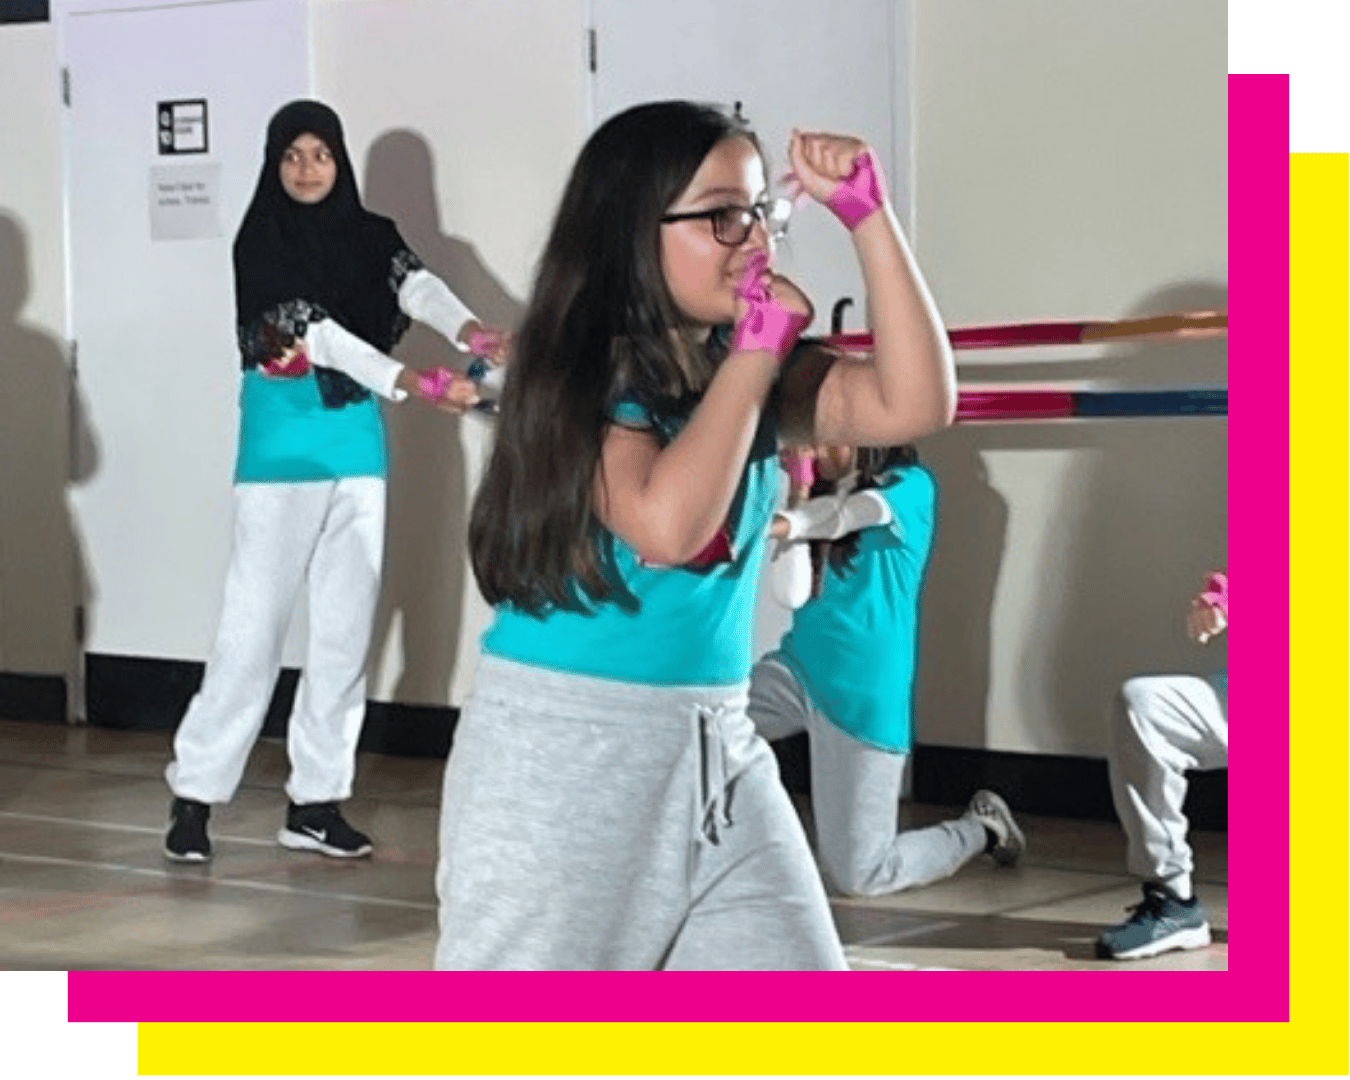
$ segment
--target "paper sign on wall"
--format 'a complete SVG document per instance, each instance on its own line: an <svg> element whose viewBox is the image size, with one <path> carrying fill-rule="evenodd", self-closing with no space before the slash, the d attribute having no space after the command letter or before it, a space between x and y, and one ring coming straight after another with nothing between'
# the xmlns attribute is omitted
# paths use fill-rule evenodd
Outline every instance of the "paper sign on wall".
<svg viewBox="0 0 1350 1080"><path fill-rule="evenodd" d="M220 186L220 164L205 164L151 167L149 182L149 202L152 240L179 240L217 237L221 235L219 206Z"/></svg>

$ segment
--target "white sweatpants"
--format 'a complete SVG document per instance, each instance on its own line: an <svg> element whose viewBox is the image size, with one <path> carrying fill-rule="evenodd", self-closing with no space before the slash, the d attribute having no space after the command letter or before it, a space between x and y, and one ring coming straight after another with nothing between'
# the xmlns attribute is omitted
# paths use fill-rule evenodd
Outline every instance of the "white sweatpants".
<svg viewBox="0 0 1350 1080"><path fill-rule="evenodd" d="M1191 896L1192 851L1186 840L1188 824L1182 810L1187 788L1186 771L1223 768L1228 762L1227 696L1203 678L1188 676L1143 676L1125 681L1114 719L1108 763L1114 804L1128 838L1128 862L1131 872L1147 880L1168 884L1184 898Z"/></svg>
<svg viewBox="0 0 1350 1080"><path fill-rule="evenodd" d="M758 733L769 742L806 730L810 746L812 807L815 820L817 857L825 877L841 892L856 896L872 896L917 887L947 877L984 850L986 838L983 826L966 816L921 829L899 832L899 808L908 754L872 748L838 728L815 707L791 670L774 659L758 661L752 675L748 713Z"/></svg>
<svg viewBox="0 0 1350 1080"><path fill-rule="evenodd" d="M174 795L207 803L226 803L236 790L273 693L286 634L302 584L308 583L309 631L305 662L288 725L288 752L292 769L285 790L295 803L339 801L350 796L358 739L365 710L365 670L379 585L385 526L385 481L376 477L300 483L242 483L235 486L236 532L216 641L200 688L178 728L166 777Z"/></svg>

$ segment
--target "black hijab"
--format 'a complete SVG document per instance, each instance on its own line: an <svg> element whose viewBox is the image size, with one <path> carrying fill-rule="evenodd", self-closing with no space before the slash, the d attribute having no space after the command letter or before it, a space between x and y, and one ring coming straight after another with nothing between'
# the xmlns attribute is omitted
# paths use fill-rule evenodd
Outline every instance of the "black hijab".
<svg viewBox="0 0 1350 1080"><path fill-rule="evenodd" d="M407 250L392 221L363 209L337 114L318 101L298 100L281 107L268 125L264 164L252 199L236 237L233 250L237 321L243 366L247 369L276 356L312 323L327 316L380 351L389 352L409 323L397 304L396 285L408 271L420 265ZM301 134L313 134L327 145L337 166L334 188L322 202L310 206L297 202L285 192L279 175L284 152ZM323 403L332 409L367 397L369 393L341 372L315 366Z"/></svg>

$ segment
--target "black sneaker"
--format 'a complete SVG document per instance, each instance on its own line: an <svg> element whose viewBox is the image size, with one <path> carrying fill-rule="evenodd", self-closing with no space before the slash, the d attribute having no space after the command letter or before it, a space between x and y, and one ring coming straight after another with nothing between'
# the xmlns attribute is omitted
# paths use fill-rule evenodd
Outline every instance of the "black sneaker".
<svg viewBox="0 0 1350 1080"><path fill-rule="evenodd" d="M165 839L164 856L171 860L181 862L207 862L211 857L212 851L206 828L210 813L210 806L198 801L175 797L171 805L171 824Z"/></svg>
<svg viewBox="0 0 1350 1080"><path fill-rule="evenodd" d="M1169 950L1202 948L1210 943L1211 939L1206 910L1197 896L1185 902L1164 885L1148 881L1143 886L1144 900L1130 909L1132 915L1126 922L1103 931L1096 944L1096 955L1101 959L1131 960L1152 957Z"/></svg>
<svg viewBox="0 0 1350 1080"><path fill-rule="evenodd" d="M289 805L285 827L278 832L277 839L281 845L294 850L309 850L340 858L356 858L369 855L372 849L371 839L349 825L342 816L336 802L297 805L293 802Z"/></svg>

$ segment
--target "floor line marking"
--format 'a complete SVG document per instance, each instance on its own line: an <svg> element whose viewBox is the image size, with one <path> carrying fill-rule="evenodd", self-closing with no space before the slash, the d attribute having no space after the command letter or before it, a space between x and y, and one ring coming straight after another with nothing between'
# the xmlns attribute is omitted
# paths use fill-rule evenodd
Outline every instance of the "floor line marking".
<svg viewBox="0 0 1350 1080"><path fill-rule="evenodd" d="M191 878L184 874L170 870L139 867L115 863L68 859L59 857L27 855L0 851L0 861L9 860L21 863L108 871L166 880L195 880L211 885L335 901L342 901L422 911L437 911L437 905L433 903L407 901L356 894L330 892L269 883L230 878L204 877Z"/></svg>
<svg viewBox="0 0 1350 1080"><path fill-rule="evenodd" d="M0 818L47 824L53 824L110 831L154 835L159 835L167 830L167 821L165 827L152 827L60 817L49 815L0 811ZM234 843L257 846L272 847L276 841L228 835L222 835L217 838Z"/></svg>
<svg viewBox="0 0 1350 1080"><path fill-rule="evenodd" d="M902 940L927 934L960 927L961 923L956 921L940 921L913 927L898 932L879 934L868 938L856 940L849 943L849 947L872 947L895 943Z"/></svg>

